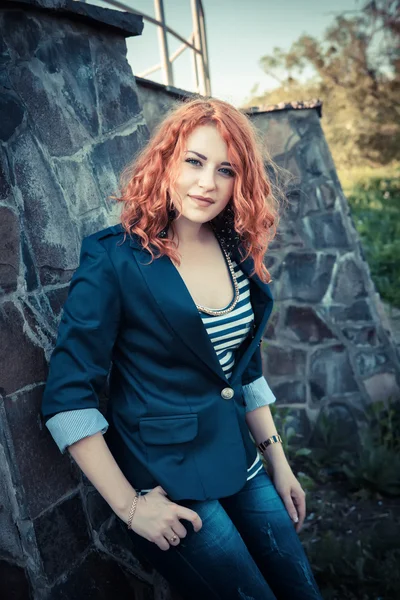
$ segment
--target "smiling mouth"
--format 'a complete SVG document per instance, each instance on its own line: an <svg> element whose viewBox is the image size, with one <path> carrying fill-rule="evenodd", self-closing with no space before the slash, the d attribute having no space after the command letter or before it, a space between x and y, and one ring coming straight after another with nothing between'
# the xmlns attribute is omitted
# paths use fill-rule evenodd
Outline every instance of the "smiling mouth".
<svg viewBox="0 0 400 600"><path fill-rule="evenodd" d="M204 206L206 206L210 205L214 203L213 201L198 197L188 195L191 197L191 198L200 204Z"/></svg>

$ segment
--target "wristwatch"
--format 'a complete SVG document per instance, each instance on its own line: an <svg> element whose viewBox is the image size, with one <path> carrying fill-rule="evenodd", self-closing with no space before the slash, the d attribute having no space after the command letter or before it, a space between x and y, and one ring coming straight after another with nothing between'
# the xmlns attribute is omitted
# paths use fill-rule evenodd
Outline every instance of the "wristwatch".
<svg viewBox="0 0 400 600"><path fill-rule="evenodd" d="M278 434L274 435L273 435L266 440L260 443L257 447L260 451L262 454L268 446L275 443L282 442L281 436Z"/></svg>

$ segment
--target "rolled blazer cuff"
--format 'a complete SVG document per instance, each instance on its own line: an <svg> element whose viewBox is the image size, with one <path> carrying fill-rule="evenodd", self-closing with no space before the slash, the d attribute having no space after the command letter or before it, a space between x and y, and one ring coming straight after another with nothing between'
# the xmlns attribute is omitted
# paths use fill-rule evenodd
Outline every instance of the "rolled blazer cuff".
<svg viewBox="0 0 400 600"><path fill-rule="evenodd" d="M277 401L264 376L262 376L252 382L243 386L244 399L246 404L246 412L249 412L259 407L270 404Z"/></svg>
<svg viewBox="0 0 400 600"><path fill-rule="evenodd" d="M99 432L103 434L107 431L109 424L102 414L95 408L89 408L60 412L47 421L46 426L49 430L54 440L62 453L65 453L67 447L83 438L93 435Z"/></svg>

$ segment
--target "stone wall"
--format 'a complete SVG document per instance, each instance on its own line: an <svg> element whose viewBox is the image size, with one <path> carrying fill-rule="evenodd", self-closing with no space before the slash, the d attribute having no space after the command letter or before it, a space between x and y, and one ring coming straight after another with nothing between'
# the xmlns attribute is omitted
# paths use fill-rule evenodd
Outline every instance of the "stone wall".
<svg viewBox="0 0 400 600"><path fill-rule="evenodd" d="M0 323L0 365L0 597L4 600L50 599L61 600L124 598L168 598L168 587L143 559L141 563L129 550L130 542L122 523L111 515L111 510L84 478L67 454L62 456L41 421L39 413L49 357L55 342L60 312L67 294L68 282L77 266L82 237L117 221L117 216L106 198L118 189L118 177L122 168L148 139L148 130L138 98L137 86L126 57L126 35L140 35L143 25L142 18L70 1L26 0L22 2L2 3L0 10Z"/></svg>
<svg viewBox="0 0 400 600"><path fill-rule="evenodd" d="M139 17L66 0L23 0L0 5L0 343L0 596L6 600L95 598L106 600L112 597L169 598L168 586L145 561L134 556L124 527L66 454L62 456L39 418L40 403L61 311L72 273L76 269L82 237L119 219L107 197L117 190L120 171L148 139L149 133L171 104L189 93L135 79L126 60L125 36L141 34L143 23ZM390 391L397 392L398 360L390 333L380 318L380 307L319 123L317 110L286 110L256 113L251 115L278 163L286 166L296 179L291 186L291 204L267 258L274 280L272 287L277 302L264 340L265 371L281 404L290 404L302 424L305 416L314 419L321 406L336 402L361 410L365 403Z"/></svg>

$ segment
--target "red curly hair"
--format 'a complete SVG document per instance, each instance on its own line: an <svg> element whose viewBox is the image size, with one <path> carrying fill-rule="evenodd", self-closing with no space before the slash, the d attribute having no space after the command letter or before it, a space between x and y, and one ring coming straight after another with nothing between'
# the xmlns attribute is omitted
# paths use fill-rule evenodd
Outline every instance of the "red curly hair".
<svg viewBox="0 0 400 600"><path fill-rule="evenodd" d="M270 281L270 274L263 261L269 243L275 237L279 216L279 204L264 166L263 156L255 128L246 115L228 103L216 98L194 97L181 102L170 110L156 129L148 142L121 174L121 195L112 197L123 204L121 223L128 234L140 236L142 246L149 251L153 259L166 255L180 265L180 256L174 240L156 237L168 222L168 211L172 208L169 189L176 194L175 184L179 174L179 166L185 151L186 139L196 127L208 124L214 124L227 145L229 160L235 167L234 190L230 201L234 214L234 229L239 234L244 251L240 254L243 260L250 255L254 262L254 272L265 282ZM156 256L152 249L159 251ZM270 166L275 167L271 161Z"/></svg>

